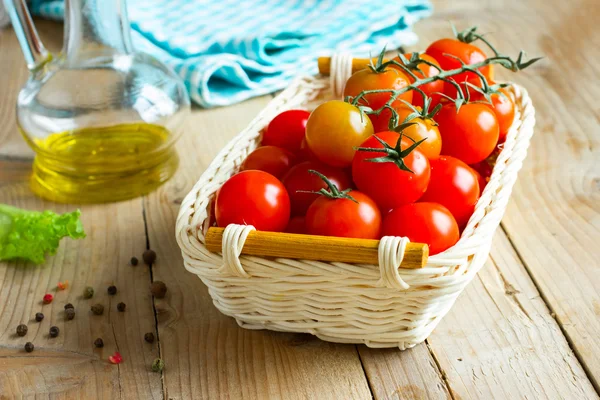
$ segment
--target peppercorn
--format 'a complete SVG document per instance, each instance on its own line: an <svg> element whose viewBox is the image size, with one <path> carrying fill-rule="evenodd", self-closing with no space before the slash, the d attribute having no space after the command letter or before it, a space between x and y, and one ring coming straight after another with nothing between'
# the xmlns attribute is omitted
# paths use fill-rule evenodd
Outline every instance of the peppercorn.
<svg viewBox="0 0 600 400"><path fill-rule="evenodd" d="M91 307L91 311L96 315L102 315L104 310L104 306L101 304L96 304Z"/></svg>
<svg viewBox="0 0 600 400"><path fill-rule="evenodd" d="M26 335L28 331L28 329L27 325L23 324L21 324L17 326L16 331L17 335L22 337Z"/></svg>
<svg viewBox="0 0 600 400"><path fill-rule="evenodd" d="M55 326L51 326L49 330L49 336L53 338L57 337L59 334L59 328Z"/></svg>
<svg viewBox="0 0 600 400"><path fill-rule="evenodd" d="M104 347L103 339L101 338L97 338L94 342L94 344L96 348L100 348Z"/></svg>
<svg viewBox="0 0 600 400"><path fill-rule="evenodd" d="M83 296L85 299L89 299L93 297L94 295L94 290L93 288L88 286L89 287L86 287L84 291Z"/></svg>
<svg viewBox="0 0 600 400"><path fill-rule="evenodd" d="M37 322L41 322L44 318L44 314L40 312L38 312L37 314L36 312L35 319Z"/></svg>
<svg viewBox="0 0 600 400"><path fill-rule="evenodd" d="M150 265L154 263L156 259L156 253L152 250L149 249L149 250L144 251L143 256L144 263L147 265Z"/></svg>
<svg viewBox="0 0 600 400"><path fill-rule="evenodd" d="M166 284L164 282L160 281L156 281L151 284L151 292L154 297L159 298L164 298L166 294L167 290Z"/></svg>
<svg viewBox="0 0 600 400"><path fill-rule="evenodd" d="M73 320L75 316L75 312L74 308L69 308L65 310L65 315L68 321L69 320Z"/></svg>
<svg viewBox="0 0 600 400"><path fill-rule="evenodd" d="M68 303L64 305L64 308L65 310L70 309L74 309L74 307L72 303Z"/></svg>
<svg viewBox="0 0 600 400"><path fill-rule="evenodd" d="M126 304L122 302L121 302L117 304L117 310L120 312L124 312L126 308Z"/></svg>
<svg viewBox="0 0 600 400"><path fill-rule="evenodd" d="M163 370L164 366L164 362L162 359L158 358L156 358L151 365L152 371L156 372L160 372Z"/></svg>
<svg viewBox="0 0 600 400"><path fill-rule="evenodd" d="M107 291L109 295L114 295L117 293L117 289L116 286L112 285L108 287Z"/></svg>
<svg viewBox="0 0 600 400"><path fill-rule="evenodd" d="M133 266L137 266L139 262L138 258L134 257L132 257L130 261L130 264Z"/></svg>
<svg viewBox="0 0 600 400"><path fill-rule="evenodd" d="M144 335L144 340L149 343L153 343L155 339L155 337L153 333L151 332L149 332Z"/></svg>
<svg viewBox="0 0 600 400"><path fill-rule="evenodd" d="M30 353L31 352L34 350L34 346L32 342L27 342L24 346L25 351Z"/></svg>

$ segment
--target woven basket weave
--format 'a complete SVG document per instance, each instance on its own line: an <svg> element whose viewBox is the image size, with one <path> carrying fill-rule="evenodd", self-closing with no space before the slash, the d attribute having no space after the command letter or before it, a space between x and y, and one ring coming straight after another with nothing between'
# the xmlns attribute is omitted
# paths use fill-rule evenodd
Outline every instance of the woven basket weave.
<svg viewBox="0 0 600 400"><path fill-rule="evenodd" d="M182 203L177 222L176 233L186 269L199 277L207 286L217 308L223 313L234 317L243 328L311 333L324 340L343 343L363 343L370 347L390 347L409 348L425 340L454 303L457 297L480 269L488 256L494 232L501 220L518 173L525 158L535 123L534 110L526 91L517 85L510 86L509 90L516 104L516 116L489 182L482 194L473 214L458 243L444 252L430 257L423 269L395 268L396 280L388 278L380 266L242 256L238 258L244 238L239 236L224 245L233 250L233 259L208 251L204 245L204 233L209 223L209 204L215 193L228 178L237 172L244 159L259 145L261 131L279 112L294 108L311 108L311 102L332 98L331 88L336 82L323 78L300 78L278 96L238 135L218 154Z"/></svg>

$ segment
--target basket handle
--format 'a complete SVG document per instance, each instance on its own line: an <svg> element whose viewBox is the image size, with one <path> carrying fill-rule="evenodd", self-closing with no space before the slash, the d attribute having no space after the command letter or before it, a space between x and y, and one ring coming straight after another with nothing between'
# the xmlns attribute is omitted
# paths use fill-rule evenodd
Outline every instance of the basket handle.
<svg viewBox="0 0 600 400"><path fill-rule="evenodd" d="M260 231L253 231L247 236L241 253L247 255L285 258L378 265L379 261L378 254L379 240L361 239L308 235ZM424 267L427 262L429 251L428 245L419 243L408 243L406 247L400 268L417 269ZM210 227L205 236L205 246L210 252L221 253L224 228Z"/></svg>

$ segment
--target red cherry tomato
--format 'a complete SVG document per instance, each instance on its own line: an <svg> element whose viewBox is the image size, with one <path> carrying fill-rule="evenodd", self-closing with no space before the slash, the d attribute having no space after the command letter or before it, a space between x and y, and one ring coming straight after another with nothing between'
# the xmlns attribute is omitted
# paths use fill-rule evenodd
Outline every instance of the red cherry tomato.
<svg viewBox="0 0 600 400"><path fill-rule="evenodd" d="M441 205L436 203L424 203L418 203L408 204L395 209L385 216L383 221L382 236L393 236L408 237L412 242L419 243L425 243L429 245L429 255L435 255L453 246L459 240L459 230L456 221L448 209Z"/></svg>
<svg viewBox="0 0 600 400"><path fill-rule="evenodd" d="M461 61L468 65L474 64L484 61L487 57L485 53L478 47L472 44L462 42L456 39L445 38L435 41L427 48L426 53L436 59L443 70L453 70L461 67ZM463 72L450 78L459 83L463 82L471 78L478 77L472 72ZM493 66L490 65L478 68L486 78L493 79ZM451 83L445 83L444 93L452 97L456 97L456 90Z"/></svg>
<svg viewBox="0 0 600 400"><path fill-rule="evenodd" d="M285 230L285 232L289 233L300 234L306 234L307 232L306 233L305 217L303 216L296 216L291 218Z"/></svg>
<svg viewBox="0 0 600 400"><path fill-rule="evenodd" d="M430 178L430 167L427 159L417 147L403 158L403 164L413 172L403 170L393 162L373 162L368 160L386 156L385 152L377 152L357 151L352 164L352 173L353 179L359 190L368 195L375 201L382 210L392 209L401 205L417 201L425 191ZM368 148L383 149L384 147L376 137L395 148L401 136L397 132L379 132L365 141L360 148ZM409 138L403 138L401 142L402 151L414 144Z"/></svg>
<svg viewBox="0 0 600 400"><path fill-rule="evenodd" d="M298 154L299 155L299 159L303 161L310 161L319 162L318 158L316 156L309 147L305 137L301 144L300 150Z"/></svg>
<svg viewBox="0 0 600 400"><path fill-rule="evenodd" d="M319 172L324 175L341 190L343 190L351 187L351 181L348 175L344 170L326 165L318 162L307 161L296 165L285 175L282 181L289 194L291 202L291 211L292 215L304 215L312 202L317 199L320 195L309 193L303 193L298 191L318 191L323 188L327 188L326 184L322 179L307 171L314 170Z"/></svg>
<svg viewBox="0 0 600 400"><path fill-rule="evenodd" d="M306 126L310 113L304 110L289 110L281 113L274 118L269 124L263 135L262 141L262 145L266 146L269 145L283 148L296 153L300 148L301 143L304 138L306 130Z"/></svg>
<svg viewBox="0 0 600 400"><path fill-rule="evenodd" d="M258 230L279 232L284 230L288 223L290 215L290 200L284 186L277 178L263 171L249 170L238 173L225 182L216 194L215 209L216 218L218 226L225 227L230 224L252 225Z"/></svg>
<svg viewBox="0 0 600 400"><path fill-rule="evenodd" d="M355 97L363 91L368 90L390 89L397 90L401 89L409 85L409 78L400 69L387 67L383 72L375 72L368 68L357 71L349 78L345 85L344 92L344 98L347 96ZM375 111L386 104L392 95L389 91L388 92L374 93L365 95L361 104L370 106ZM413 99L413 95L412 91L407 91L399 96L391 105L393 107L398 107L403 104L401 100L404 100L410 103Z"/></svg>
<svg viewBox="0 0 600 400"><path fill-rule="evenodd" d="M480 195L480 191L476 172L466 164L458 159L448 156L441 156L435 160L430 160L431 170L431 177L427 190L420 200L423 202L431 202L438 203L446 207L453 215L460 229L464 228L473 212Z"/></svg>
<svg viewBox="0 0 600 400"><path fill-rule="evenodd" d="M332 199L324 196L320 196L309 207L306 217L306 226L308 234L315 235L345 237L353 238L376 239L380 238L381 224L381 214L374 201L366 195L357 191L351 191L347 194L352 197L355 201L347 198L340 198Z"/></svg>
<svg viewBox="0 0 600 400"><path fill-rule="evenodd" d="M476 174L480 190L480 193L483 193L483 191L487 185L487 181L486 178L483 177L481 173L479 173L476 169L472 168L474 173Z"/></svg>
<svg viewBox="0 0 600 400"><path fill-rule="evenodd" d="M262 146L253 151L246 159L241 166L241 170L260 170L269 173L279 179L295 164L296 157L290 152L281 148L273 146Z"/></svg>
<svg viewBox="0 0 600 400"><path fill-rule="evenodd" d="M441 97L439 93L443 93L444 87L444 81L438 80L418 87L432 99L431 107L433 107L439 103ZM426 78L434 76L438 74L439 70L433 66L423 63L418 64L418 70L411 70L418 78ZM421 94L413 91L412 104L419 107L423 107L423 98ZM419 58L438 66L439 64L434 57L424 53L419 55ZM407 60L411 60L412 53L403 54ZM409 74L407 76L411 84L415 81ZM397 56L394 60L403 64L402 60ZM399 68L399 67L391 65L392 68Z"/></svg>
<svg viewBox="0 0 600 400"><path fill-rule="evenodd" d="M469 164L476 163L483 160L491 154L498 142L499 132L498 121L494 113L486 105L478 103L470 103L462 105L458 113L453 103L445 104L434 118L439 123L438 127L442 136L442 150L441 154L453 156Z"/></svg>

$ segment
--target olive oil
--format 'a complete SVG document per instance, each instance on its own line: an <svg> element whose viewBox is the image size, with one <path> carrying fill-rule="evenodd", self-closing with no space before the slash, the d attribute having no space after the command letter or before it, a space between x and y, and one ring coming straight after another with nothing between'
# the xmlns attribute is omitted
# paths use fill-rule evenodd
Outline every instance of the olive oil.
<svg viewBox="0 0 600 400"><path fill-rule="evenodd" d="M135 123L100 127L85 128L52 134L43 139L32 139L22 130L23 135L36 152L31 180L31 188L37 195L53 201L67 203L97 203L123 200L133 198L150 192L168 180L175 172L178 166L178 157L172 145L172 135L165 127L144 123Z"/></svg>

